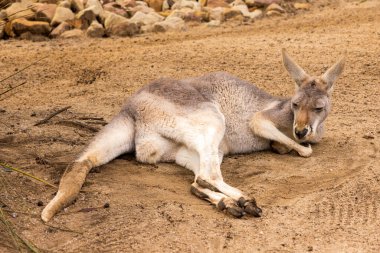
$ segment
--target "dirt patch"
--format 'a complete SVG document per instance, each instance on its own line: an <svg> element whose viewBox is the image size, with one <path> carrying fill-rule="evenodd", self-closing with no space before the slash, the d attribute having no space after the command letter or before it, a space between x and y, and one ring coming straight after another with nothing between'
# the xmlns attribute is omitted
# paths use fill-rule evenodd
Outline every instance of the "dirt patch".
<svg viewBox="0 0 380 253"><path fill-rule="evenodd" d="M178 78L194 76L213 71L226 71L252 82L276 95L292 95L294 85L281 65L280 50L284 46L305 69L314 74L321 73L342 55L347 54L347 68L335 86L333 111L327 121L327 130L323 141L313 147L313 156L305 159L293 154L280 156L267 151L248 155L227 157L221 165L226 182L256 197L265 212L261 219L248 218L236 219L226 216L189 193L193 176L189 171L172 164L148 165L137 163L130 154L119 158L90 174L77 202L55 217L50 227L43 224L39 217L42 207L40 201L45 205L52 197L54 190L15 173L0 171L1 187L0 199L18 215L8 217L22 234L40 248L51 252L163 252L295 252L313 251L318 252L378 252L380 248L378 229L380 225L380 168L379 164L380 112L379 70L380 40L380 6L378 1L321 1L312 11L294 16L268 18L245 26L239 26L232 23L220 28L195 27L187 32L139 36L131 39L71 40L57 40L46 42L0 41L0 77L4 77L46 55L46 59L1 84L2 91L27 80L27 83L0 97L0 159L54 183L58 182L66 164L77 155L99 128L117 112L125 99L138 88L156 78L166 76ZM0 229L0 251L9 252L16 251L4 231ZM67 106L72 107L41 126L32 126L51 113ZM102 208L108 202L110 208Z"/></svg>

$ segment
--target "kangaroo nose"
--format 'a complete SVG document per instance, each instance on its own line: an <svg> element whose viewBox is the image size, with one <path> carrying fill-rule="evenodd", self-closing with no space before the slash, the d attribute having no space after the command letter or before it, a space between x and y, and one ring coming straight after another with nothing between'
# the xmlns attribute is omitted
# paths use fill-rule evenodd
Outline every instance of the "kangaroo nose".
<svg viewBox="0 0 380 253"><path fill-rule="evenodd" d="M304 129L300 131L296 129L295 130L295 135L296 135L298 139L303 139L301 138L305 137L308 132L308 130L309 129L305 128Z"/></svg>

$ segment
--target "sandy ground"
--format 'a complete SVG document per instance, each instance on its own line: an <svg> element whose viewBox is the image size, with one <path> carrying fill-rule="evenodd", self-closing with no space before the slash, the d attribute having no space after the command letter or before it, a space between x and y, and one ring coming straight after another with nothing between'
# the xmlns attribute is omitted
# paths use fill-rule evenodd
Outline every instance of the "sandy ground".
<svg viewBox="0 0 380 253"><path fill-rule="evenodd" d="M346 70L334 90L334 108L327 121L327 132L322 142L314 147L312 157L305 159L294 154L278 155L268 151L225 158L221 168L227 182L256 197L264 212L263 218L236 219L228 216L190 194L189 189L194 176L188 171L173 164L144 165L136 162L131 154L121 157L91 173L76 203L57 215L47 227L38 217L43 207L36 205L39 200L45 205L54 195L54 189L15 173L0 171L1 186L0 199L17 214L15 218L7 215L22 235L46 252L328 252L380 252L380 238L378 234L380 224L380 168L379 164L380 112L380 2L375 0L362 2L356 1L315 1L312 11L281 17L267 18L248 25L229 23L220 28L195 27L184 33L152 34L134 38L50 41L46 42L0 41L0 77L5 77L42 57L47 57L21 73L1 83L1 91L24 81L28 83L0 97L0 159L56 184L64 170L66 164L74 158L101 126L117 112L125 99L138 88L156 78L165 76L179 78L198 75L213 71L226 71L252 82L276 95L292 95L294 86L281 64L280 49L284 47L309 73L320 74L343 55L347 56ZM15 252L11 240L0 225L0 252ZM32 125L51 113L66 106L72 107L39 127ZM109 202L110 208L101 207Z"/></svg>

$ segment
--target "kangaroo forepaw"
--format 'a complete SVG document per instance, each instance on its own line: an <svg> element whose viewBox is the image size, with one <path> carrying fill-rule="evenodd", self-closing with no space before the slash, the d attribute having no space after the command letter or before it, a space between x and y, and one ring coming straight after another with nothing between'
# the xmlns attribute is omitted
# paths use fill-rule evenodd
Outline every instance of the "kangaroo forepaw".
<svg viewBox="0 0 380 253"><path fill-rule="evenodd" d="M301 144L299 150L296 151L298 152L300 156L305 157L310 157L312 153L313 152L310 144L307 144L307 146L302 146Z"/></svg>
<svg viewBox="0 0 380 253"><path fill-rule="evenodd" d="M240 207L244 209L245 212L255 217L261 217L262 213L262 209L257 206L256 201L255 199L246 200L245 198L241 197L237 202Z"/></svg>

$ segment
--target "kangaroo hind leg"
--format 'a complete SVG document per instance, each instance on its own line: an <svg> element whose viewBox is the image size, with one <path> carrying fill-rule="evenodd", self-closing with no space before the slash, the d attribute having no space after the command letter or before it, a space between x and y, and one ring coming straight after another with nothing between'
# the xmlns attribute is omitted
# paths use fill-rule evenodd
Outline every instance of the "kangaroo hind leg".
<svg viewBox="0 0 380 253"><path fill-rule="evenodd" d="M185 129L177 129L176 133L179 133L181 137L181 142L185 145L177 151L176 158L176 163L192 170L195 175L195 181L191 188L191 192L198 197L205 199L217 206L219 202L225 204L227 212L237 217L241 217L241 210L254 216L261 216L261 209L257 207L256 203L253 198L249 198L239 190L226 184L223 179L220 167L223 159L223 153L220 149L225 130L225 124L223 115L219 114L214 111L212 111L198 117L197 118L198 125L188 124Z"/></svg>
<svg viewBox="0 0 380 253"><path fill-rule="evenodd" d="M244 215L244 210L238 206L236 201L222 193L217 190L217 189L211 187L203 187L196 182L201 181L199 177L191 186L190 190L192 194L201 199L205 200L209 202L216 207L219 211L224 211L233 216L239 218ZM199 156L196 151L188 149L187 147L183 146L177 151L175 158L176 163L194 172L195 176L199 174L199 167L200 161ZM222 158L220 157L220 163Z"/></svg>
<svg viewBox="0 0 380 253"><path fill-rule="evenodd" d="M58 191L56 195L43 210L41 216L42 220L46 222L50 220L54 215L64 207L70 204L78 195L87 175L92 168L102 165L122 154L133 150L134 146L134 124L131 118L122 112L118 115L96 135L92 141L82 154L71 164L67 167L61 179Z"/></svg>

